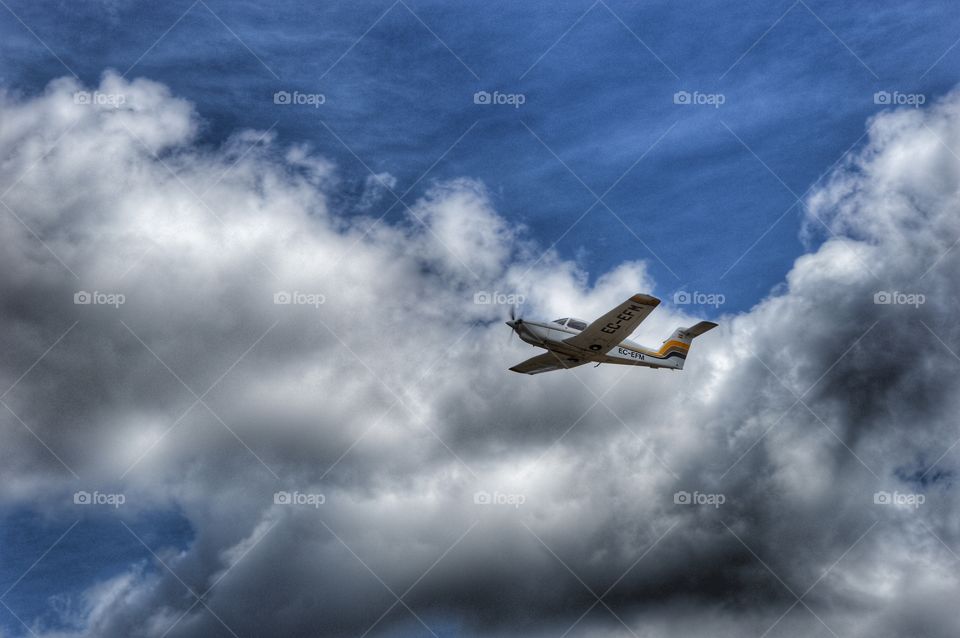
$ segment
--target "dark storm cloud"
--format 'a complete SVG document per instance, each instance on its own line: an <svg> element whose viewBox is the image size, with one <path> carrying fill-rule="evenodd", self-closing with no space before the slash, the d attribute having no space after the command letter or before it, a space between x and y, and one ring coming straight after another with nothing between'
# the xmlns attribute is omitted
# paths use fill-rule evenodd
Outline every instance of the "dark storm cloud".
<svg viewBox="0 0 960 638"><path fill-rule="evenodd" d="M540 253L495 212L482 186L467 179L438 185L397 226L338 218L326 208L333 167L299 149L279 149L258 134L243 133L221 152L192 147L198 125L189 105L150 81L128 83L108 74L98 91L125 97L122 106L76 104L74 83L60 80L38 99L0 105L3 199L13 212L1 217L4 361L1 374L10 411L4 428L2 500L69 512L73 490L108 485L128 496L117 517L175 505L196 532L188 550L156 549L167 566L139 567L90 588L70 619L80 635L202 636L228 634L311 636L405 633L437 627L468 635L560 635L620 635L741 635L776 627L769 635L949 635L954 624L938 602L957 592L953 552L959 541L949 477L955 462L956 311L957 161L942 146L960 147L960 100L954 95L925 111L887 113L872 120L869 145L810 198L810 210L832 229L820 248L796 261L783 290L698 341L682 374L605 367L526 378L504 370L533 351L507 337L502 307L473 303L481 291L528 295L528 315L595 317L632 292L655 290L642 263L627 263L588 286L576 265ZM696 319L664 304L643 328L643 341L654 342ZM77 291L124 294L120 305L73 304ZM879 291L925 294L920 306L874 303ZM277 491L324 495L322 505L274 503ZM926 497L921 506L875 504L880 491ZM296 303L274 304L274 294L297 292ZM683 504L682 492L720 504ZM17 379L76 322L28 374Z"/></svg>

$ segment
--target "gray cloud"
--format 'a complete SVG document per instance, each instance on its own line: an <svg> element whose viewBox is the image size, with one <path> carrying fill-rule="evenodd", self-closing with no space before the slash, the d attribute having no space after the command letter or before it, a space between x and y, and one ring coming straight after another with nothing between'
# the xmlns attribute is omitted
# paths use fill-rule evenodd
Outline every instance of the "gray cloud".
<svg viewBox="0 0 960 638"><path fill-rule="evenodd" d="M330 204L335 168L302 148L282 149L271 138L244 132L217 151L194 146L197 115L161 85L106 75L98 91L124 97L121 106L75 103L76 84L60 79L38 98L2 100L0 183L9 209L0 219L3 343L4 420L0 500L71 517L74 490L112 487L128 496L118 519L168 507L182 511L197 535L187 549L154 548L178 578L159 565L131 565L129 572L92 587L74 607L79 636L162 636L167 636L248 635L362 635L401 635L444 630L476 636L562 635L623 635L741 635L777 626L769 635L952 635L955 624L946 601L958 593L954 553L960 549L952 488L956 436L957 302L957 160L947 148L960 148L960 95L951 95L927 109L886 112L871 120L868 144L809 198L809 231L826 233L821 247L797 260L783 289L695 343L687 369L678 374L604 367L526 378L505 370L534 351L507 337L502 306L474 304L478 291L527 295L526 314L596 316L629 293L656 290L642 262L626 263L591 286L576 265L541 251L496 212L482 185L467 179L439 184L396 224L338 214ZM694 318L664 303L638 336L652 343ZM920 307L873 303L878 290L925 294ZM79 290L123 294L122 306L74 305ZM275 491L324 494L320 507L274 504ZM873 503L877 491L925 495L919 508ZM724 495L722 506L675 504L677 491ZM520 506L475 504L479 492L523 496ZM198 606L183 585L207 595ZM274 304L277 292L303 303Z"/></svg>

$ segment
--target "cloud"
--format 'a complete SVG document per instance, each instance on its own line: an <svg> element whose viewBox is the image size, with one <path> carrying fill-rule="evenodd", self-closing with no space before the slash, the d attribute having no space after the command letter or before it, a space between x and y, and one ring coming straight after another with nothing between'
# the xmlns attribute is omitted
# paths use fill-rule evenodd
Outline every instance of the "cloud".
<svg viewBox="0 0 960 638"><path fill-rule="evenodd" d="M376 222L378 211L348 217L330 205L336 167L305 147L283 148L269 134L242 132L216 150L197 145L197 113L160 84L106 74L95 91L61 79L33 99L6 97L0 102L2 323L5 423L0 501L73 518L76 489L123 492L118 522L164 508L182 511L196 535L187 548L153 547L164 564L131 565L127 573L90 586L74 619L80 635L207 636L235 629L249 635L362 635L397 635L434 628L476 636L559 635L615 635L628 626L639 635L741 635L778 625L771 635L806 635L826 628L843 635L949 635L954 624L934 602L958 593L951 548L959 547L952 484L955 433L956 311L957 161L945 148L960 148L960 96L953 94L926 109L885 112L871 120L869 140L808 202L810 232L825 232L821 246L797 260L782 289L698 341L683 373L602 366L527 378L505 370L535 351L507 337L504 305L474 303L477 293L524 294L527 316L596 316L632 292L657 290L643 262L629 262L595 278L528 239L523 229L498 215L484 186L468 178L438 183L395 222ZM650 343L697 319L696 308L664 303L637 336ZM878 491L926 496L920 507L873 502ZM923 305L875 304L881 291L926 295ZM78 291L123 296L123 303L73 303ZM675 503L677 492L723 504ZM77 100L81 91L115 97Z"/></svg>

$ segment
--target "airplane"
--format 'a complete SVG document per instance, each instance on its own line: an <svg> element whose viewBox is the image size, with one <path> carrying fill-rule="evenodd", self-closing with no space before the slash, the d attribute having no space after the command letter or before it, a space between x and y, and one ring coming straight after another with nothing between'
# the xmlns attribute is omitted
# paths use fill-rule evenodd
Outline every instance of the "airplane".
<svg viewBox="0 0 960 638"><path fill-rule="evenodd" d="M627 338L659 304L660 300L650 295L636 294L590 323L574 318L562 318L551 322L527 320L515 317L515 311L511 309L511 320L505 323L525 342L548 350L512 367L511 371L533 375L555 370L572 368L588 363L600 363L642 366L658 369L682 370L692 339L718 326L714 322L702 321L688 328L677 328L659 349L646 348Z"/></svg>

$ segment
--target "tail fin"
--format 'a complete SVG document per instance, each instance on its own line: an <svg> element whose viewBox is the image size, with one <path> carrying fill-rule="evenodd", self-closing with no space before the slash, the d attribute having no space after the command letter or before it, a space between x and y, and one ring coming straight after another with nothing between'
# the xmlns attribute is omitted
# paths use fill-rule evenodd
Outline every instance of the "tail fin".
<svg viewBox="0 0 960 638"><path fill-rule="evenodd" d="M719 325L709 321L701 321L693 326L686 328L679 328L673 332L669 338L663 342L658 355L666 359L673 359L676 364L676 369L683 369L684 363L691 343L694 337L699 336Z"/></svg>

